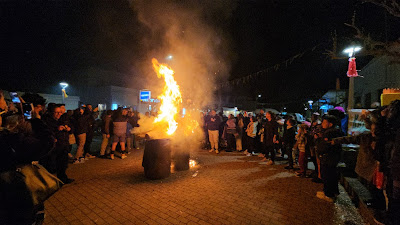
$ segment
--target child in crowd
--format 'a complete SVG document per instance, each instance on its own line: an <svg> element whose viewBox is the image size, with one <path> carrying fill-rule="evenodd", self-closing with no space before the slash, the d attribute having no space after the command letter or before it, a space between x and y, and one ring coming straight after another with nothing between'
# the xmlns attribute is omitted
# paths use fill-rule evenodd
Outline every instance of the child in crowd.
<svg viewBox="0 0 400 225"><path fill-rule="evenodd" d="M298 161L300 170L297 173L296 171L296 176L299 177L304 177L306 176L307 164L306 150L307 140L307 132L308 126L305 124L301 124L298 130L298 134L296 136L296 142L293 148L293 152L298 149L299 151L299 156Z"/></svg>
<svg viewBox="0 0 400 225"><path fill-rule="evenodd" d="M339 178L337 169L337 165L340 159L341 151L341 146L337 144L332 145L331 142L333 138L337 138L342 136L341 131L334 126L336 123L336 117L328 115L323 118L322 125L322 131L319 135L317 142L317 154L320 160L320 165L321 175L324 186L323 191L317 192L317 197L323 200L330 202L334 202L335 198L339 194L338 181Z"/></svg>

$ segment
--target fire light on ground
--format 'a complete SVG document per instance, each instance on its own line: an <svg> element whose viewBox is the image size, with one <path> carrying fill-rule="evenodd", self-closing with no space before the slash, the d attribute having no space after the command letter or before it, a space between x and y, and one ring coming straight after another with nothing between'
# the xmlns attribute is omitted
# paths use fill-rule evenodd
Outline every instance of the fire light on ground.
<svg viewBox="0 0 400 225"><path fill-rule="evenodd" d="M196 166L197 166L197 162L194 160L189 160L189 164L190 168L192 168Z"/></svg>
<svg viewBox="0 0 400 225"><path fill-rule="evenodd" d="M161 105L159 111L160 112L154 121L154 123L167 123L168 127L166 133L169 135L175 134L174 133L178 127L178 122L177 124L176 118L178 111L179 106L182 102L182 98L181 93L179 89L179 85L177 83L174 78L174 72L168 65L164 64L160 64L154 57L152 60L154 70L159 78L164 78L165 84L163 92L159 97L161 101Z"/></svg>

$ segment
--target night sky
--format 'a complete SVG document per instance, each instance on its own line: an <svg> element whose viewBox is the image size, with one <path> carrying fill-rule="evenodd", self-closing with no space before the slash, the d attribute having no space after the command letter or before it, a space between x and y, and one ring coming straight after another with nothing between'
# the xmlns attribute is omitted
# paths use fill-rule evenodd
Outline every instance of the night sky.
<svg viewBox="0 0 400 225"><path fill-rule="evenodd" d="M209 19L210 23L225 33L231 41L230 49L232 57L229 80L246 76L272 66L317 45L314 51L308 51L301 57L288 66L238 86L231 86L235 94L255 97L261 93L267 102L293 102L317 95L335 87L335 79L340 77L342 88L347 88L346 70L347 60L332 60L323 53L332 48L332 33L337 30L339 50L357 40L353 39L354 31L343 24L350 23L355 10L356 23L374 38L381 40L396 40L399 34L396 28L399 21L387 14L385 10L370 4L363 4L358 0L326 1L302 0L241 0L232 2L233 10L230 16L219 17L218 12ZM139 43L146 31L137 19L137 15L128 2L124 0L102 1L67 1L57 0L52 1L1 1L0 39L1 43L0 59L1 79L0 88L10 90L25 90L49 92L62 80L79 83L78 72L93 66L123 73L131 73L139 76L140 72L135 68L136 64L147 52ZM358 57L358 69L367 63L372 57Z"/></svg>

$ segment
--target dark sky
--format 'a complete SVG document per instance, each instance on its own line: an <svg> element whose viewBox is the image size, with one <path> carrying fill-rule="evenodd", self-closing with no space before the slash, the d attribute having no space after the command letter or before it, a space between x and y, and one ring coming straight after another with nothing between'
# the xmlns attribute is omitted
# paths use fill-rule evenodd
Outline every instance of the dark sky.
<svg viewBox="0 0 400 225"><path fill-rule="evenodd" d="M233 86L236 93L251 96L263 94L268 102L288 102L297 100L334 87L336 78L340 78L343 88L347 86L346 72L347 60L331 60L323 53L332 46L332 32L337 31L340 49L352 43L353 30L345 26L344 22L350 22L354 11L357 13L356 22L374 37L383 40L394 40L399 35L394 27L398 25L398 21L389 15L381 8L355 0L337 1L293 0L238 0L229 20L225 18L218 20L217 14L214 25L229 35L231 42L231 50L234 57L230 79L245 76L269 67L303 51L318 45L315 51L309 52L286 68L282 68L239 87ZM1 80L0 88L11 90L49 90L57 85L59 81L78 82L77 72L92 66L128 73L135 71L135 61L146 54L139 43L146 30L138 21L136 14L125 0L101 1L88 0L84 1L5 1L0 3ZM357 59L359 67L365 65L370 58L362 57Z"/></svg>

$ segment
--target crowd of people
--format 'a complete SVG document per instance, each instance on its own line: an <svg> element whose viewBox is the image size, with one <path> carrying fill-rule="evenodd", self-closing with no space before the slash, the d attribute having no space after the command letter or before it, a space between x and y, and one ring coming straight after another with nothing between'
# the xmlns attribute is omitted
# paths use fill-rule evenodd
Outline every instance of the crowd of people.
<svg viewBox="0 0 400 225"><path fill-rule="evenodd" d="M98 109L89 104L84 105L74 110L66 110L65 104L48 103L47 107L44 99L37 95L27 95L25 100L19 96L19 102L7 101L0 91L0 143L2 157L0 161L0 172L14 171L22 165L29 164L36 160L49 172L56 175L64 184L73 183L74 179L69 178L66 173L68 163L79 164L96 156L90 153L99 152L97 157L113 159L115 151L119 148L121 160L126 158L129 150L136 148L134 135L130 132L132 128L138 126L138 116L131 109L119 108L115 111L107 110L102 113L100 123L96 120L99 116ZM34 205L28 201L15 201L15 196L11 195L10 185L3 183L5 177L0 178L0 224L32 224L39 221L43 221L44 215L44 204ZM91 144L98 126L100 126L103 139L100 150L92 151ZM76 150L71 147L76 144ZM29 103L24 102L30 99Z"/></svg>
<svg viewBox="0 0 400 225"><path fill-rule="evenodd" d="M355 171L360 177L373 185L375 189L377 205L383 205L383 209L387 214L388 224L396 224L400 219L400 101L397 100L388 105L362 115L369 132L354 136L346 136L341 127L341 118L337 112L332 111L322 117L317 113L313 114L309 123L302 123L290 116L280 117L271 112L264 113L261 109L260 114L230 115L226 117L212 109L208 114L201 113L205 137L204 146L211 153L219 154L221 150L229 152L238 151L249 157L254 156L261 157L264 165L272 166L278 161L287 161L286 170L293 171L298 178L312 178L312 182L323 183L323 190L316 193L317 198L333 203L339 194L338 182L339 178L338 164L341 159L343 143L356 143L360 145ZM131 129L138 126L138 114L129 109L119 108L113 111L108 110L99 115L98 109L86 104L72 111L66 110L64 104L46 103L42 100L31 100L27 111L21 97L21 103L6 102L0 92L0 143L2 154L0 165L0 172L15 170L19 165L38 161L51 173L55 174L65 185L75 181L66 175L69 160L76 165L96 156L92 155L91 145L95 131L100 127L102 142L97 157L110 159L114 159L115 152L119 150L121 159L126 158L130 150L138 147L135 138L131 133ZM17 223L23 224L41 217L36 212L43 212L43 205L35 206L14 202L8 193L7 187L0 185L0 219L10 224ZM76 144L76 150L72 151L72 144ZM100 117L101 123L95 122ZM314 167L309 168L309 161ZM29 110L29 115L24 114Z"/></svg>
<svg viewBox="0 0 400 225"><path fill-rule="evenodd" d="M383 221L387 224L400 224L400 101L396 100L388 106L379 108L373 111L365 111L362 117L369 131L355 136L349 136L345 133L341 122L344 117L336 109L321 117L317 112L313 114L310 122L303 123L296 121L292 116L278 117L271 112L264 113L261 109L260 114L254 115L248 114L235 116L231 114L226 118L221 111L218 115L214 109L207 114L202 113L204 135L205 133L204 147L211 153L220 153L222 149L228 152L236 151L242 152L247 156L257 156L262 158L263 164L270 166L274 165L276 160L288 161L285 169L295 172L296 176L302 178L312 178L312 182L323 183L323 190L316 193L316 197L329 202L335 202L339 192L338 182L339 178L338 166L342 156L342 144L351 143L360 145L355 171L361 179L364 179L373 186L374 198L374 207L383 211L384 215L376 216L376 221ZM312 164L314 168L308 168L308 161Z"/></svg>

